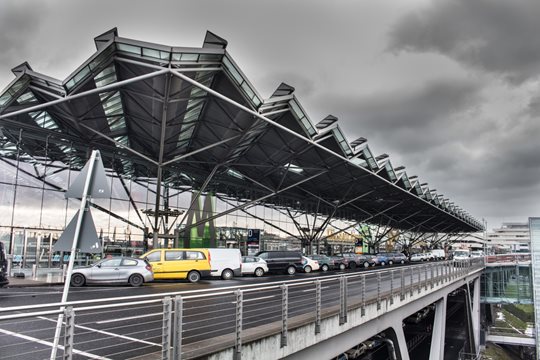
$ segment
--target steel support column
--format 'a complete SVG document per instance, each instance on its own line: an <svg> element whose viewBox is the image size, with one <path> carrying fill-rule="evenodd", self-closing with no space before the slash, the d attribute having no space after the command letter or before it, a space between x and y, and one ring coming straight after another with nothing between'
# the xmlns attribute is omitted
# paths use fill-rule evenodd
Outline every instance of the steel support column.
<svg viewBox="0 0 540 360"><path fill-rule="evenodd" d="M429 360L443 360L444 358L445 332L446 328L447 298L446 294L443 298L436 302L435 314L433 326Z"/></svg>

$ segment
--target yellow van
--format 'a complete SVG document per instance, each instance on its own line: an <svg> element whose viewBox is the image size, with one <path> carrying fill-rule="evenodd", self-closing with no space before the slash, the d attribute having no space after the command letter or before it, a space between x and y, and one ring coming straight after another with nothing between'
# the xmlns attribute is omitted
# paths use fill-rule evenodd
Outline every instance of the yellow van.
<svg viewBox="0 0 540 360"><path fill-rule="evenodd" d="M198 282L201 278L210 276L210 258L208 249L154 249L140 256L140 258L145 258L152 266L154 274L154 279L186 279L193 283Z"/></svg>

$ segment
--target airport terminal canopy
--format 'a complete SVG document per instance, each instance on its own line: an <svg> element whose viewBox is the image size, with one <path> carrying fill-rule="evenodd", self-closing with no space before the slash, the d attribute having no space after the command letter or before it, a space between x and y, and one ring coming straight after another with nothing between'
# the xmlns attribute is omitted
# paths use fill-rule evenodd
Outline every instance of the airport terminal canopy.
<svg viewBox="0 0 540 360"><path fill-rule="evenodd" d="M44 158L82 168L91 149L99 149L105 162L124 177L150 179L170 188L191 189L197 192L221 194L249 204L281 207L335 219L388 225L397 229L421 232L473 232L482 229L482 224L414 176L408 176L403 167L393 167L388 155L374 156L364 137L348 142L335 116L330 115L315 124L310 119L289 85L282 83L268 99L261 97L226 50L227 41L210 32L206 34L202 48L174 47L121 38L115 28L94 39L97 51L63 81L35 72L26 62L12 69L16 77L0 95L0 156L15 157L17 150L30 158Z"/></svg>

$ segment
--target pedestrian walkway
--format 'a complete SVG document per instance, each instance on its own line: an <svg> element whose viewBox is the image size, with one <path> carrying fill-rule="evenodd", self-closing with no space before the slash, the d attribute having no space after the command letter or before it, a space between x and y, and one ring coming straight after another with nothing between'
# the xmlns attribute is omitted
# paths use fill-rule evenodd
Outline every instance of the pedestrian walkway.
<svg viewBox="0 0 540 360"><path fill-rule="evenodd" d="M63 280L62 271L58 269L40 269L34 277L31 273L25 272L13 271L11 276L8 276L9 284L5 285L10 288L17 287L47 286L63 284ZM20 274L20 276L13 276L16 274Z"/></svg>

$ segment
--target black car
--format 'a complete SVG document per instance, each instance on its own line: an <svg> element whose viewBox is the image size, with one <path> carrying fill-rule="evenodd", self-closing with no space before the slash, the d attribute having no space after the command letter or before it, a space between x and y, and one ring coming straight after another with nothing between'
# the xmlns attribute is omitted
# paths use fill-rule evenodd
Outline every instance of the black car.
<svg viewBox="0 0 540 360"><path fill-rule="evenodd" d="M354 253L344 253L340 255L340 256L346 259L348 263L348 267L353 270L357 268L358 267L363 267L365 268L376 265L375 261L371 255L358 254Z"/></svg>
<svg viewBox="0 0 540 360"><path fill-rule="evenodd" d="M1 287L8 284L9 282L7 278L7 260L5 252L4 244L0 241L0 287Z"/></svg>
<svg viewBox="0 0 540 360"><path fill-rule="evenodd" d="M297 251L259 251L255 256L259 257L265 260L268 266L270 272L284 272L291 275L295 274L297 270L303 270L303 261L301 252Z"/></svg>

